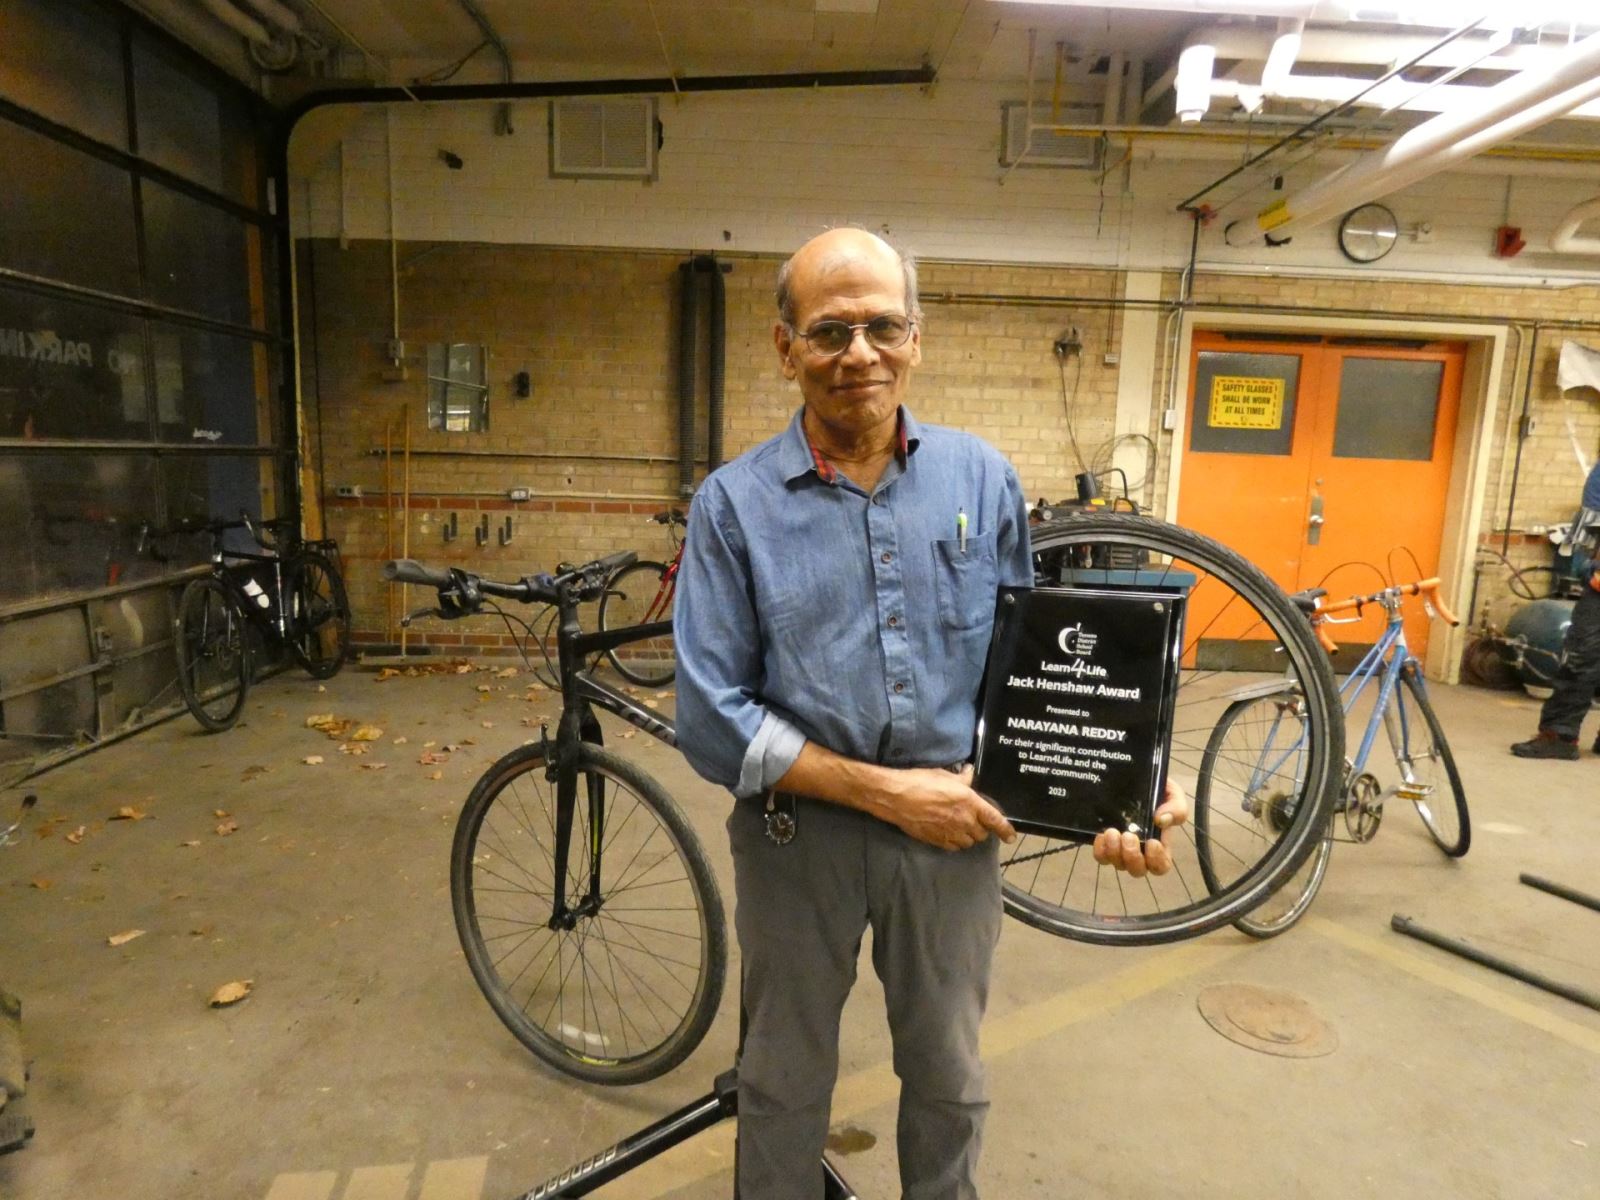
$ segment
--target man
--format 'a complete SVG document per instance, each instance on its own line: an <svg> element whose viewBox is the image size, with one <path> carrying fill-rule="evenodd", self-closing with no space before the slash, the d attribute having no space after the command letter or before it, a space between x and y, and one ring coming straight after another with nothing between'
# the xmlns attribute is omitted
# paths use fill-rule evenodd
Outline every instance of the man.
<svg viewBox="0 0 1600 1200"><path fill-rule="evenodd" d="M1571 621L1563 640L1562 659L1551 696L1542 705L1537 734L1531 739L1511 745L1512 754L1526 758L1578 759L1580 727L1600 684L1600 563L1591 562L1591 571L1573 609ZM1593 557L1600 528L1600 461L1588 473L1582 495L1581 509L1566 539L1566 549L1582 548ZM1593 751L1600 754L1600 735L1596 738Z"/></svg>
<svg viewBox="0 0 1600 1200"><path fill-rule="evenodd" d="M775 341L783 376L797 383L805 405L785 431L711 475L693 503L675 615L679 743L694 768L738 797L728 824L733 853L746 1025L739 1074L739 1187L742 1200L817 1200L836 1067L839 1014L853 982L863 930L873 928L873 965L883 982L901 1092L897 1145L905 1200L971 1198L986 1099L977 1041L1001 914L996 840L1016 837L1004 815L968 785L979 688L999 585L1033 582L1025 503L1016 473L996 450L971 435L917 424L903 405L922 347L914 264L864 230L835 229L808 242L779 272ZM1165 846L1107 830L1095 856L1137 876L1171 866ZM1162 825L1185 819L1182 796L1163 806Z"/></svg>

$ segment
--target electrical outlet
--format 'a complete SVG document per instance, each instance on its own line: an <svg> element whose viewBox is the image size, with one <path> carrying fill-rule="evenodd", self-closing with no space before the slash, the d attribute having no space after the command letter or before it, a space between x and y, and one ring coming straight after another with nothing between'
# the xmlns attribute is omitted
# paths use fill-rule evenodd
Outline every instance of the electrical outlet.
<svg viewBox="0 0 1600 1200"><path fill-rule="evenodd" d="M518 502L529 500L531 493L529 488L525 487L513 487L508 490L507 495L508 499Z"/></svg>
<svg viewBox="0 0 1600 1200"><path fill-rule="evenodd" d="M1166 431L1171 431L1176 428L1177 418L1176 410L1172 409L1166 409L1162 415L1162 429Z"/></svg>
<svg viewBox="0 0 1600 1200"><path fill-rule="evenodd" d="M336 485L334 490L337 497L345 499L357 499L362 497L363 491L360 485L346 484Z"/></svg>
<svg viewBox="0 0 1600 1200"><path fill-rule="evenodd" d="M1103 366L1117 366L1120 362L1120 355L1116 352L1106 352L1103 357Z"/></svg>

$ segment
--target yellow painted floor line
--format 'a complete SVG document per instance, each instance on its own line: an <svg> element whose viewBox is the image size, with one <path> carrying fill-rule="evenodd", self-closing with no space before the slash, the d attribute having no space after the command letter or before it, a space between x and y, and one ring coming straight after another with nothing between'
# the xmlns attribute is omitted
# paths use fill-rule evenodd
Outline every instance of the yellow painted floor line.
<svg viewBox="0 0 1600 1200"><path fill-rule="evenodd" d="M1361 933L1326 918L1311 915L1304 919L1306 926L1336 943L1406 972L1424 981L1478 1003L1507 1017L1538 1029L1595 1054L1600 1054L1600 1031L1550 1012L1535 1004L1520 999L1467 974L1467 970L1488 971L1479 967L1457 969L1447 965L1442 951L1412 951L1400 945L1400 935L1390 938Z"/></svg>
<svg viewBox="0 0 1600 1200"><path fill-rule="evenodd" d="M353 1170L339 1200L408 1200L411 1182L417 1164L401 1163L358 1167Z"/></svg>
<svg viewBox="0 0 1600 1200"><path fill-rule="evenodd" d="M982 1033L984 1059L996 1059L1077 1023L1106 1015L1126 1004L1221 963L1250 948L1251 942L1199 942L1148 952L1130 967L987 1022ZM606 1200L652 1200L733 1167L734 1123L725 1122L626 1175L605 1189ZM838 1080L831 1111L833 1122L855 1118L896 1099L899 1084L888 1060Z"/></svg>
<svg viewBox="0 0 1600 1200"><path fill-rule="evenodd" d="M437 1160L427 1164L418 1195L418 1200L480 1200L489 1163L487 1155L449 1160Z"/></svg>
<svg viewBox="0 0 1600 1200"><path fill-rule="evenodd" d="M338 1175L336 1171L285 1172L275 1177L266 1195L266 1200L330 1200Z"/></svg>

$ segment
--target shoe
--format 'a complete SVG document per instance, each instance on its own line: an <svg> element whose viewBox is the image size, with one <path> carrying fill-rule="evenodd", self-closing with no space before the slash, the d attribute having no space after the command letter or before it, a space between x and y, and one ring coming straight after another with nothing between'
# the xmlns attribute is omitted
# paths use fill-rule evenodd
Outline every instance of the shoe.
<svg viewBox="0 0 1600 1200"><path fill-rule="evenodd" d="M1580 757L1576 738L1567 738L1548 730L1540 730L1533 739L1514 744L1510 747L1512 754L1524 758L1553 759L1575 761Z"/></svg>

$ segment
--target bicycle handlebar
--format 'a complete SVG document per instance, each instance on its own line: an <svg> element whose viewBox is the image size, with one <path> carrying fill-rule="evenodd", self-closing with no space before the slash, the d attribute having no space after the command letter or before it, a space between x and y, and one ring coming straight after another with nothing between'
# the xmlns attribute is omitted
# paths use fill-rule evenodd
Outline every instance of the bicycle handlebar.
<svg viewBox="0 0 1600 1200"><path fill-rule="evenodd" d="M440 592L442 603L438 615L448 619L471 614L477 610L484 596L498 596L525 603L562 603L567 597L575 601L596 597L614 573L637 560L636 551L623 551L576 567L570 568L557 575L530 575L514 582L490 580L460 568L431 568L411 559L390 560L381 567L382 578L390 583L415 584L434 587Z"/></svg>
<svg viewBox="0 0 1600 1200"><path fill-rule="evenodd" d="M1325 619L1337 613L1354 611L1359 618L1365 605L1373 603L1397 603L1403 597L1413 594L1420 597L1428 614L1456 627L1461 621L1452 613L1439 594L1441 581L1437 576L1419 581L1398 585L1369 594L1355 596L1327 605L1318 602L1310 617L1319 641L1330 654L1337 650L1338 646L1327 633L1324 624Z"/></svg>

